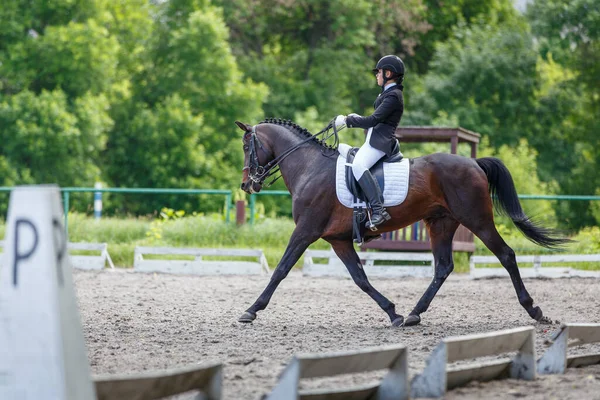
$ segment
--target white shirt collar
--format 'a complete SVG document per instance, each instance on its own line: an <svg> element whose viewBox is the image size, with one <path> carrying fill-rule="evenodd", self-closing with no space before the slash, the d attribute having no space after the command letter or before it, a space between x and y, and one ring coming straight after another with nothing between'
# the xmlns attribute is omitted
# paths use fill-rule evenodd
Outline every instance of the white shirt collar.
<svg viewBox="0 0 600 400"><path fill-rule="evenodd" d="M387 84L384 86L384 91L398 84L394 82L393 83Z"/></svg>

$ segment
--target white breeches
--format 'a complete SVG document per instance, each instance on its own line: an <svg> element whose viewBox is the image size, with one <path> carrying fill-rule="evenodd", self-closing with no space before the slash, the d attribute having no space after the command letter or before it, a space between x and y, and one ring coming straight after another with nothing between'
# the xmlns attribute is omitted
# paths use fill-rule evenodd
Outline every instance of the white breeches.
<svg viewBox="0 0 600 400"><path fill-rule="evenodd" d="M361 178L364 172L369 170L375 163L385 156L385 152L380 150L376 149L369 144L372 132L372 128L369 128L366 140L364 144L360 148L357 152L353 161L352 166L352 170L355 178L358 180Z"/></svg>

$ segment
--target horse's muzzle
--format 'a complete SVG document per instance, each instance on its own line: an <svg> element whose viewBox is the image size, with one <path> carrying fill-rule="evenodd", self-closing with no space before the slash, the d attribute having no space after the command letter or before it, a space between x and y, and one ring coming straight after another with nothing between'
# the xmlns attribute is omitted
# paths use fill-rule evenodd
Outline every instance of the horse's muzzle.
<svg viewBox="0 0 600 400"><path fill-rule="evenodd" d="M257 193L262 189L261 185L251 180L249 180L241 183L240 189L249 194Z"/></svg>

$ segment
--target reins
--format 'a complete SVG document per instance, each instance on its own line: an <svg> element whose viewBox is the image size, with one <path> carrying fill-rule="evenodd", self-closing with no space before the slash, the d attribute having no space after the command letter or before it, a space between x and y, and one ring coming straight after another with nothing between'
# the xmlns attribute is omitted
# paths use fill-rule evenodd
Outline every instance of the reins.
<svg viewBox="0 0 600 400"><path fill-rule="evenodd" d="M266 187L270 186L281 177L279 164L288 156L304 144L314 139L323 146L322 152L324 156L328 156L325 152L331 152L330 156L336 151L339 145L339 140L338 131L333 119L325 128L313 135L309 133L308 137L290 148L269 162L264 166L260 166L256 149L257 142L262 150L266 151L256 136L256 126L253 126L250 136L250 141L249 145L250 157L248 167L244 167L243 170L249 170L248 178L255 182ZM286 121L278 119L268 119L260 123L271 123L282 126L292 125L291 121ZM334 144L330 146L325 143L330 137L334 136ZM263 181L278 173L280 174L272 180L263 185ZM321 135L324 135L320 141L317 137ZM329 133L330 129L334 132Z"/></svg>

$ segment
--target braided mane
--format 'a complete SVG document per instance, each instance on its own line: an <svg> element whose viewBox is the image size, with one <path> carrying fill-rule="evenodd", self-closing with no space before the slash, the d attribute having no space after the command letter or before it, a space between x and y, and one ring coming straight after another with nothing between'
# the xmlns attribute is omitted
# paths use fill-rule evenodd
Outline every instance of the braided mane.
<svg viewBox="0 0 600 400"><path fill-rule="evenodd" d="M294 133L300 136L307 138L312 137L315 143L316 143L322 147L331 150L335 150L334 146L331 146L326 143L325 140L321 140L319 139L305 128L302 127L291 121L277 118L267 118L258 124L266 123L278 125L284 127Z"/></svg>

